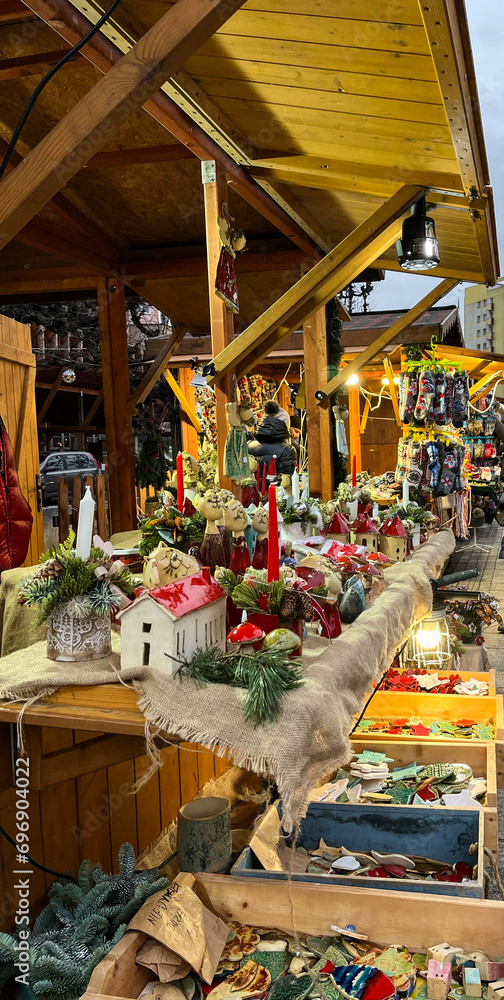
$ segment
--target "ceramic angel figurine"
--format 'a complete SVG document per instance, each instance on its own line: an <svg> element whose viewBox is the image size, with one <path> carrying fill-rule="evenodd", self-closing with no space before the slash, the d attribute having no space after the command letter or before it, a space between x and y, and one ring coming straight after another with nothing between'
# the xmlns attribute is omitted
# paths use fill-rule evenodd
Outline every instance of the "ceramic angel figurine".
<svg viewBox="0 0 504 1000"><path fill-rule="evenodd" d="M226 527L231 533L231 554L229 566L230 570L238 576L242 576L251 564L250 554L244 533L248 523L248 517L242 505L237 499L233 499L233 501L228 503L224 515L224 522Z"/></svg>
<svg viewBox="0 0 504 1000"><path fill-rule="evenodd" d="M216 522L224 516L225 504L221 496L221 492L217 490L209 490L200 498L194 498L199 513L206 518L206 525L204 537L201 549L201 559L204 565L209 567L213 576L216 566L226 566L225 550L220 532Z"/></svg>
<svg viewBox="0 0 504 1000"><path fill-rule="evenodd" d="M251 522L251 526L257 535L256 545L252 565L254 569L267 569L268 555L268 537L269 515L267 510L261 505L259 505L252 516Z"/></svg>

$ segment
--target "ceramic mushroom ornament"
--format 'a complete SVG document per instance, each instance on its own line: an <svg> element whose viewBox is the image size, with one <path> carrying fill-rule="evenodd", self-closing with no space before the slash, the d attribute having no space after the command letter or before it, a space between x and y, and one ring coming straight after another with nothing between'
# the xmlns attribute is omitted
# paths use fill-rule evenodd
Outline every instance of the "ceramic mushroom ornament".
<svg viewBox="0 0 504 1000"><path fill-rule="evenodd" d="M224 516L225 505L219 490L209 490L198 500L197 507L199 513L206 518L206 525L204 537L201 549L201 557L203 564L209 567L212 575L214 575L216 566L222 566L226 564L224 547L217 523Z"/></svg>
<svg viewBox="0 0 504 1000"><path fill-rule="evenodd" d="M252 565L254 569L267 569L268 534L269 518L268 511L261 505L259 505L252 516L251 521L251 526L257 534L256 545Z"/></svg>
<svg viewBox="0 0 504 1000"><path fill-rule="evenodd" d="M224 523L226 527L231 533L231 553L229 569L238 576L242 576L251 563L250 555L246 540L244 533L248 523L248 517L242 505L236 498L226 506L224 514Z"/></svg>

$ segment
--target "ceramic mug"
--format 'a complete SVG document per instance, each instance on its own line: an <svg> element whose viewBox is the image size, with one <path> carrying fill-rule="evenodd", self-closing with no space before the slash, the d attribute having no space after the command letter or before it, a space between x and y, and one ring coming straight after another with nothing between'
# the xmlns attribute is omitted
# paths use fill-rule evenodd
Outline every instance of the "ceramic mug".
<svg viewBox="0 0 504 1000"><path fill-rule="evenodd" d="M178 859L181 872L198 872L221 873L228 872L232 859L231 818L230 801L223 797L208 797L194 800L182 806L178 812L177 845Z"/></svg>

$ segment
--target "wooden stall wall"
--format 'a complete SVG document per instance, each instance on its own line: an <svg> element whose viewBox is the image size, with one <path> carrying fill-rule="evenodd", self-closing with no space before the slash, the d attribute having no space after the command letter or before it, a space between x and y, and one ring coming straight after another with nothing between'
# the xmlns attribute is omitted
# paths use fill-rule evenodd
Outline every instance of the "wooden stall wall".
<svg viewBox="0 0 504 1000"><path fill-rule="evenodd" d="M37 477L39 473L39 455L36 408L35 403L35 381L36 361L32 349L30 328L0 314L0 411L12 443L15 455L21 489L29 503L33 516L33 530L25 565L37 564L44 549L43 522L42 512L38 510L37 495Z"/></svg>
<svg viewBox="0 0 504 1000"><path fill-rule="evenodd" d="M150 765L150 759L138 751L143 749L143 737L115 736L107 752L104 734L56 728L26 726L26 734L30 764L30 853L37 861L58 872L71 869L75 874L84 858L101 863L105 871L117 871L118 850L123 842L131 842L138 856L176 816L180 805L190 800L207 781L225 771L230 762L198 746L186 743L161 749L163 765L134 796L129 790ZM16 867L14 848L1 836L0 841L0 891L3 904L0 910L0 933L14 928ZM2 825L14 838L16 801L10 768L7 763L0 781L0 812ZM36 916L46 901L46 892L55 878L34 868L30 880L30 916ZM5 723L0 725L0 750L3 761L10 762L12 727ZM129 746L136 749L136 756L127 757Z"/></svg>
<svg viewBox="0 0 504 1000"><path fill-rule="evenodd" d="M362 469L368 471L372 475L380 475L388 471L394 471L397 463L397 447L401 432L395 420L394 413L391 401L387 399L381 402L379 409L369 414L365 430L361 438ZM364 409L361 395L361 414ZM376 405L377 399L373 398L372 405Z"/></svg>

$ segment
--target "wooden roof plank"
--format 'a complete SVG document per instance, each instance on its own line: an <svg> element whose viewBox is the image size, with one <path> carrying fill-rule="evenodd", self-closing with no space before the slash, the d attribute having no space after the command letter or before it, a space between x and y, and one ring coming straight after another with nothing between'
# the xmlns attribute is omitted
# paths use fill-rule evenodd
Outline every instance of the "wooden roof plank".
<svg viewBox="0 0 504 1000"><path fill-rule="evenodd" d="M323 38L325 43L367 50L379 50L391 52L404 52L423 55L428 53L428 45L423 26L380 21L364 22L355 19L326 16L322 17L304 13L293 16L282 7L282 12L260 12L246 9L238 11L229 24L222 27L218 33L218 37L229 35L240 36L244 40L250 37L295 41L302 41L319 43Z"/></svg>

